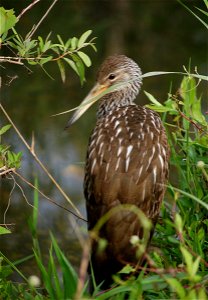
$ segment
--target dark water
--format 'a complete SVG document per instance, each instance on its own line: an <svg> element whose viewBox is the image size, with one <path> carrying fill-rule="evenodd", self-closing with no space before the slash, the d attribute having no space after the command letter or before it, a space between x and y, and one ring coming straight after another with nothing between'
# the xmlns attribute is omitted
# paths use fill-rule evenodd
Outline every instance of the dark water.
<svg viewBox="0 0 208 300"><path fill-rule="evenodd" d="M88 53L92 59L93 65L86 73L87 82L81 89L79 80L70 69L67 73L67 80L65 84L61 82L58 68L54 65L49 65L47 70L55 80L51 80L40 68L34 68L32 74L28 74L25 68L13 65L1 70L3 78L3 90L1 94L1 102L27 141L31 143L32 132L34 132L36 153L83 214L85 217L85 205L82 191L83 167L88 138L95 121L95 107L86 113L68 132L63 130L69 116L50 117L51 115L77 106L93 84L97 68L104 58L110 54L119 53L125 54L137 61L144 72L160 70L167 71L182 71L182 65L188 66L190 57L192 66L197 66L200 74L207 74L207 40L206 31L202 24L191 15L175 1L170 0L134 1L66 1L60 0L53 9L36 34L46 37L51 30L54 38L58 32L65 39L74 36L79 36L85 31L91 28L96 39L97 53L89 49ZM9 207L5 217L6 223L12 223L12 235L0 236L0 249L11 260L22 258L32 253L31 235L27 223L32 210L24 198L20 189L16 185L10 197L10 193L14 184L13 179L0 179L0 224L4 223L4 214L9 202ZM40 243L45 255L50 245L49 232L53 232L62 248L75 266L79 265L81 250L76 231L86 234L86 223L74 218L67 212L48 202L40 195L39 200L39 229ZM34 177L38 176L40 190L60 204L70 207L31 156L17 136L13 129L7 134L2 142L11 144L14 151L23 151L23 157L22 166L20 172L28 181L34 182ZM162 103L166 99L171 83L175 92L183 78L179 76L162 76L149 78L145 80L137 102L144 104L148 101L143 93L144 89L151 93ZM24 36L35 22L36 24L51 2L45 0L37 5L22 18L17 30ZM14 7L17 14L29 4L25 1L2 1L3 6L7 8ZM24 190L28 202L33 203L33 190L18 179L16 179ZM29 261L22 267L27 276L36 273L34 262ZM201 84L199 88L203 95L204 108L207 109L205 84ZM0 116L0 126L7 123L1 111ZM199 6L202 1L190 1L191 5ZM17 76L10 86L6 85L11 80L9 76Z"/></svg>

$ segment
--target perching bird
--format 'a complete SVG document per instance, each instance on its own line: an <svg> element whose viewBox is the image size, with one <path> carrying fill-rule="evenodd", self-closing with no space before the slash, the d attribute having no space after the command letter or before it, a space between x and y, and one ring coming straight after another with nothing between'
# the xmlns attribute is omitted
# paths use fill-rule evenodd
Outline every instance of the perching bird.
<svg viewBox="0 0 208 300"><path fill-rule="evenodd" d="M136 265L139 260L137 253L138 248L131 243L131 236L137 236L142 239L144 232L142 225L142 216L134 212L122 209L122 204L131 204L139 208L153 224L153 229L159 215L161 203L164 196L168 172L169 147L168 147L166 134L160 118L157 113L147 108L135 104L134 101L140 89L142 81L140 68L133 60L123 55L115 55L107 58L101 66L98 73L96 85L84 100L82 105L75 113L70 121L69 125L76 121L92 103L88 100L99 95L112 86L112 90L100 98L97 114L97 121L90 138L87 153L84 184L84 192L86 199L88 222L88 228L91 232L101 218L114 208L118 207L103 222L98 234L98 238L93 241L91 257L93 270L97 284L104 283L101 287L106 288L111 283L112 275L119 271L127 263ZM103 250L99 250L99 238L105 239L107 243ZM152 234L150 233L149 240Z"/></svg>

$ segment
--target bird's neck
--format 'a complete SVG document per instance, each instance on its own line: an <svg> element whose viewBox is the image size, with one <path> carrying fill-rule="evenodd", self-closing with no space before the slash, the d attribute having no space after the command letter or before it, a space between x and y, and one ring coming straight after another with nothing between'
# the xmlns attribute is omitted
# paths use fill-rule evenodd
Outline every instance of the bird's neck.
<svg viewBox="0 0 208 300"><path fill-rule="evenodd" d="M135 104L134 101L139 91L137 90L132 90L127 93L124 91L120 90L109 94L107 94L101 98L99 104L97 113L97 117L98 119L104 117L114 110L115 109L122 107L125 107L129 105L133 105Z"/></svg>

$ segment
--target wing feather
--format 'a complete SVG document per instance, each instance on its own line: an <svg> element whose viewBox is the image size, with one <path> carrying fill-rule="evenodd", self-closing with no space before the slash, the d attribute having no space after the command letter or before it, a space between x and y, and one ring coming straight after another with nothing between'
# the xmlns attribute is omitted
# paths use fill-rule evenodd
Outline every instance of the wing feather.
<svg viewBox="0 0 208 300"><path fill-rule="evenodd" d="M140 208L154 223L159 213L160 206L165 190L165 183L167 179L168 167L168 150L165 132L159 117L154 113L144 108L136 106L132 106L124 109L121 108L114 112L114 119L109 117L99 120L91 137L88 150L85 177L85 195L87 202L87 209L89 224L89 229L92 229L101 217L112 208L120 204L133 204ZM117 213L114 217L110 219L103 234L109 240L109 247L115 255L126 248L131 235L136 234L140 235L141 231L140 225L135 214L129 213ZM123 232L128 232L123 242L117 243L121 240Z"/></svg>

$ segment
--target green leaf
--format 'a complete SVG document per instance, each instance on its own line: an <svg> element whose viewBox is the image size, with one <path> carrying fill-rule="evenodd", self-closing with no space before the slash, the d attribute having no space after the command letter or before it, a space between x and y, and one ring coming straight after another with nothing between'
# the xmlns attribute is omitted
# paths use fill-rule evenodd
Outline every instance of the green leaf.
<svg viewBox="0 0 208 300"><path fill-rule="evenodd" d="M93 49L96 53L97 51L97 50L96 46L92 43L90 43L90 45Z"/></svg>
<svg viewBox="0 0 208 300"><path fill-rule="evenodd" d="M149 93L145 91L144 92L145 94L152 103L159 107L163 105L155 99L154 96Z"/></svg>
<svg viewBox="0 0 208 300"><path fill-rule="evenodd" d="M12 166L15 160L14 153L10 151L7 152L7 153L9 164Z"/></svg>
<svg viewBox="0 0 208 300"><path fill-rule="evenodd" d="M41 58L39 63L41 64L39 65L42 65L52 60L53 58L53 56L47 56L49 57Z"/></svg>
<svg viewBox="0 0 208 300"><path fill-rule="evenodd" d="M179 281L175 278L167 278L166 280L175 293L181 298L179 299L184 299L186 294L185 290Z"/></svg>
<svg viewBox="0 0 208 300"><path fill-rule="evenodd" d="M60 35L57 35L58 41L59 39L60 44L64 46L64 43Z"/></svg>
<svg viewBox="0 0 208 300"><path fill-rule="evenodd" d="M193 258L189 251L184 247L182 246L180 246L181 251L184 259L185 261L187 272L190 275L188 276L192 276L193 260Z"/></svg>
<svg viewBox="0 0 208 300"><path fill-rule="evenodd" d="M84 65L81 59L77 55L73 54L73 56L72 56L77 68L80 79L81 84L83 84L85 80L85 70Z"/></svg>
<svg viewBox="0 0 208 300"><path fill-rule="evenodd" d="M6 32L15 25L18 21L18 20L14 14L14 9L6 10L2 7L0 7L0 26L0 35L1 35Z"/></svg>
<svg viewBox="0 0 208 300"><path fill-rule="evenodd" d="M87 55L83 52L82 51L78 51L77 53L82 60L88 68L89 67L91 66L91 61L88 55Z"/></svg>
<svg viewBox="0 0 208 300"><path fill-rule="evenodd" d="M43 48L44 44L43 40L41 36L38 36L39 45L40 51L41 52L43 52Z"/></svg>
<svg viewBox="0 0 208 300"><path fill-rule="evenodd" d="M0 226L0 235L7 234L11 233L11 231L4 227Z"/></svg>
<svg viewBox="0 0 208 300"><path fill-rule="evenodd" d="M118 273L123 274L129 274L135 271L135 267L134 269L131 265L128 264L124 266Z"/></svg>
<svg viewBox="0 0 208 300"><path fill-rule="evenodd" d="M4 126L0 129L0 135L2 135L6 132L11 128L11 125L9 124Z"/></svg>
<svg viewBox="0 0 208 300"><path fill-rule="evenodd" d="M195 8L197 9L206 16L208 17L208 12L205 11L197 7Z"/></svg>
<svg viewBox="0 0 208 300"><path fill-rule="evenodd" d="M175 221L176 229L181 233L183 229L183 222L181 217L177 212L175 216Z"/></svg>
<svg viewBox="0 0 208 300"><path fill-rule="evenodd" d="M78 48L84 47L83 46L83 45L86 41L88 37L89 37L92 32L92 30L89 30L83 33L78 41Z"/></svg>
<svg viewBox="0 0 208 300"><path fill-rule="evenodd" d="M62 61L63 60L57 60L57 62L60 72L62 81L63 81L64 84L66 77L64 65Z"/></svg>
<svg viewBox="0 0 208 300"><path fill-rule="evenodd" d="M69 38L66 43L65 46L66 50L67 49L70 47L71 43L71 38Z"/></svg>
<svg viewBox="0 0 208 300"><path fill-rule="evenodd" d="M76 65L74 61L68 58L65 57L63 58L70 66L77 74L79 77L79 72Z"/></svg>
<svg viewBox="0 0 208 300"><path fill-rule="evenodd" d="M195 100L192 105L192 115L194 119L195 120L200 123L204 125L205 126L207 126L207 122L205 117L202 113L201 104L201 99L195 99Z"/></svg>
<svg viewBox="0 0 208 300"><path fill-rule="evenodd" d="M71 50L75 50L77 46L78 40L76 37L73 37L71 40Z"/></svg>
<svg viewBox="0 0 208 300"><path fill-rule="evenodd" d="M27 63L31 65L35 65L39 64L39 62L34 60L27 60Z"/></svg>
<svg viewBox="0 0 208 300"><path fill-rule="evenodd" d="M38 178L36 177L35 176L34 185L36 189L34 189L34 193L33 198L34 200L33 204L32 219L33 235L34 236L38 235L37 234L38 215L39 201L39 194L37 188L38 190Z"/></svg>
<svg viewBox="0 0 208 300"><path fill-rule="evenodd" d="M186 72L187 73L183 72L176 72L170 71L172 72L158 71L154 71L152 72L148 72L142 75L141 74L141 78L145 78L149 77L165 75L173 74L178 75L184 75L190 77L197 78L203 80L208 81L208 76L204 75L190 73Z"/></svg>
<svg viewBox="0 0 208 300"><path fill-rule="evenodd" d="M160 112L168 112L173 110L169 108L161 105L160 106L154 105L146 105L144 106L155 111Z"/></svg>
<svg viewBox="0 0 208 300"><path fill-rule="evenodd" d="M43 53L47 51L49 49L53 47L53 45L51 45L51 41L49 41L45 42L45 43L42 50Z"/></svg>
<svg viewBox="0 0 208 300"><path fill-rule="evenodd" d="M195 276L198 270L199 266L199 265L201 258L199 255L196 260L193 262L192 269L192 276Z"/></svg>
<svg viewBox="0 0 208 300"><path fill-rule="evenodd" d="M51 233L51 238L53 247L59 262L63 276L63 280L65 296L64 299L73 299L73 297L76 291L77 286L77 282L78 278L76 273L74 269L70 263L62 252L57 243L53 235Z"/></svg>
<svg viewBox="0 0 208 300"><path fill-rule="evenodd" d="M208 29L208 24L205 22L196 14L183 3L182 1L178 0L177 1L183 6L193 15Z"/></svg>
<svg viewBox="0 0 208 300"><path fill-rule="evenodd" d="M53 255L52 246L51 249L49 251L49 263L48 272L51 276L52 282L53 280L54 290L56 294L56 299L64 299L64 292L59 279L59 275L55 263Z"/></svg>
<svg viewBox="0 0 208 300"><path fill-rule="evenodd" d="M50 275L48 271L43 264L43 263L40 256L39 255L35 249L34 252L34 253L37 264L42 277L42 280L44 284L44 286L48 293L50 297L50 299L56 299L53 284L51 280Z"/></svg>

